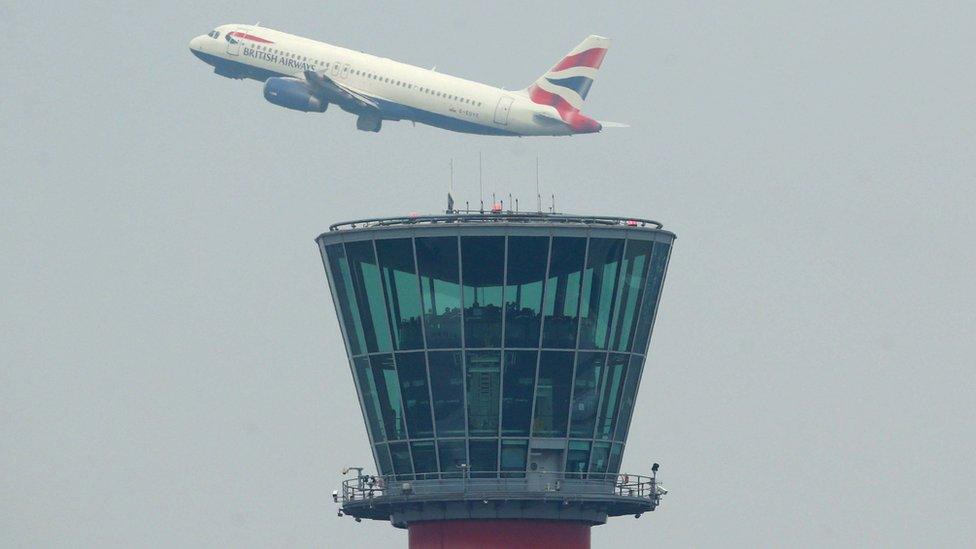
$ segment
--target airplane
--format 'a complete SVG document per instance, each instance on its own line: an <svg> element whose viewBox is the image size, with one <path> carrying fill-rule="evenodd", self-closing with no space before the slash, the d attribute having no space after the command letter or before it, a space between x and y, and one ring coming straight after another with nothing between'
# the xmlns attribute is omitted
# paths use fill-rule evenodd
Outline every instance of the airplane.
<svg viewBox="0 0 976 549"><path fill-rule="evenodd" d="M213 67L216 74L233 79L252 79L264 82L264 97L275 105L303 112L325 112L330 103L357 116L357 129L377 133L383 122L405 120L463 133L506 136L561 136L599 132L605 127L621 127L625 125L595 120L579 112L610 45L610 39L594 35L589 36L531 85L520 91L510 91L414 66L255 25L227 24L192 39L188 47L194 55Z"/></svg>

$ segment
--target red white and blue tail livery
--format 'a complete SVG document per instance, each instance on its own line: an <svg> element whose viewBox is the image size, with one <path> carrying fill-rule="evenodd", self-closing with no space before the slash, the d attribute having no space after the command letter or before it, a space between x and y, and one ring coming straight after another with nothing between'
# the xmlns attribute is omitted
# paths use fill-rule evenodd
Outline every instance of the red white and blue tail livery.
<svg viewBox="0 0 976 549"><path fill-rule="evenodd" d="M575 133L590 133L600 131L602 127L600 123L584 115L580 111L610 45L610 39L598 36L591 35L575 48L525 91L533 103L554 107L558 115L558 119L573 129ZM552 117L550 113L538 113L538 117Z"/></svg>
<svg viewBox="0 0 976 549"><path fill-rule="evenodd" d="M525 136L557 136L599 132L605 127L620 125L599 122L583 114L581 110L610 45L610 39L591 35L529 87L519 91L510 91L426 69L253 25L230 24L221 26L190 41L189 47L193 54L213 67L218 75L239 79L254 79L264 82L264 97L273 104L302 112L324 112L331 103L357 116L357 129L378 132L384 121L408 120L458 132L488 135Z"/></svg>

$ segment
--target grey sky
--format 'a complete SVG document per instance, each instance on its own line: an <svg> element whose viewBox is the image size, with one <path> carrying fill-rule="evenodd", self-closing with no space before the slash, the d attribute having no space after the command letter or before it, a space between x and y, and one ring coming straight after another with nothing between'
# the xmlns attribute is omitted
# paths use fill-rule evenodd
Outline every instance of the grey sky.
<svg viewBox="0 0 976 549"><path fill-rule="evenodd" d="M614 520L592 532L596 548L654 543L664 546L966 546L976 537L976 478L974 433L976 168L974 3L832 2L645 3L243 2L0 4L6 50L0 59L4 83L0 101L0 282L5 290L0 311L0 546L406 546L406 535L386 524L337 519L330 496L343 465L372 464L314 237L336 220L442 209L451 156L458 162L458 199L477 201L477 154L485 153L487 190L517 194L531 204L536 154L542 157L545 193L556 192L559 210L653 217L679 233L622 470L645 473L654 460L671 492L655 514ZM222 23L259 21L271 27L514 89L528 84L589 33L615 39L584 111L596 118L630 123L634 128L571 138L507 139L460 135L406 123L387 123L379 135L357 132L349 114L303 115L264 102L259 83L219 79L187 51L187 40Z"/></svg>

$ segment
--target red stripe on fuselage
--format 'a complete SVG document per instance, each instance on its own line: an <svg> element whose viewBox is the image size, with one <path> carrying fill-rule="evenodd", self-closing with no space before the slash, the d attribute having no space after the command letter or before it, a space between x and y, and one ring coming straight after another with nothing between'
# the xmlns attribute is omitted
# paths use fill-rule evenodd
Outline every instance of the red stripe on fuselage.
<svg viewBox="0 0 976 549"><path fill-rule="evenodd" d="M588 67L598 69L600 66L607 52L607 48L594 48L566 57L551 70L553 72L575 67Z"/></svg>
<svg viewBox="0 0 976 549"><path fill-rule="evenodd" d="M547 91L533 84L529 90L530 98L534 103L553 106L558 112L561 118L565 122L577 133L591 133L598 132L602 129L602 125L598 122L582 114L562 97Z"/></svg>
<svg viewBox="0 0 976 549"><path fill-rule="evenodd" d="M251 40L256 42L268 44L273 44L274 42L261 38L260 37L242 32L231 32L230 35L234 37Z"/></svg>

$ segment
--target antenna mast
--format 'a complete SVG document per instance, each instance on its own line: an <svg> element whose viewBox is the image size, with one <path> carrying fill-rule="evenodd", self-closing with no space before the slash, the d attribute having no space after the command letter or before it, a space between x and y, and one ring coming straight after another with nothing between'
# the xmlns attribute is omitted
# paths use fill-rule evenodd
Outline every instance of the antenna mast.
<svg viewBox="0 0 976 549"><path fill-rule="evenodd" d="M454 201L453 197L454 185L454 160L452 157L450 160L450 178L448 194L447 201L447 211L446 213L450 214L454 212Z"/></svg>
<svg viewBox="0 0 976 549"><path fill-rule="evenodd" d="M540 189L540 159L538 154L536 160L536 183L537 205L537 210L540 214L542 211L542 203Z"/></svg>
<svg viewBox="0 0 976 549"><path fill-rule="evenodd" d="M483 189L483 156L481 151L479 151L479 188L480 210L482 214L484 212Z"/></svg>

